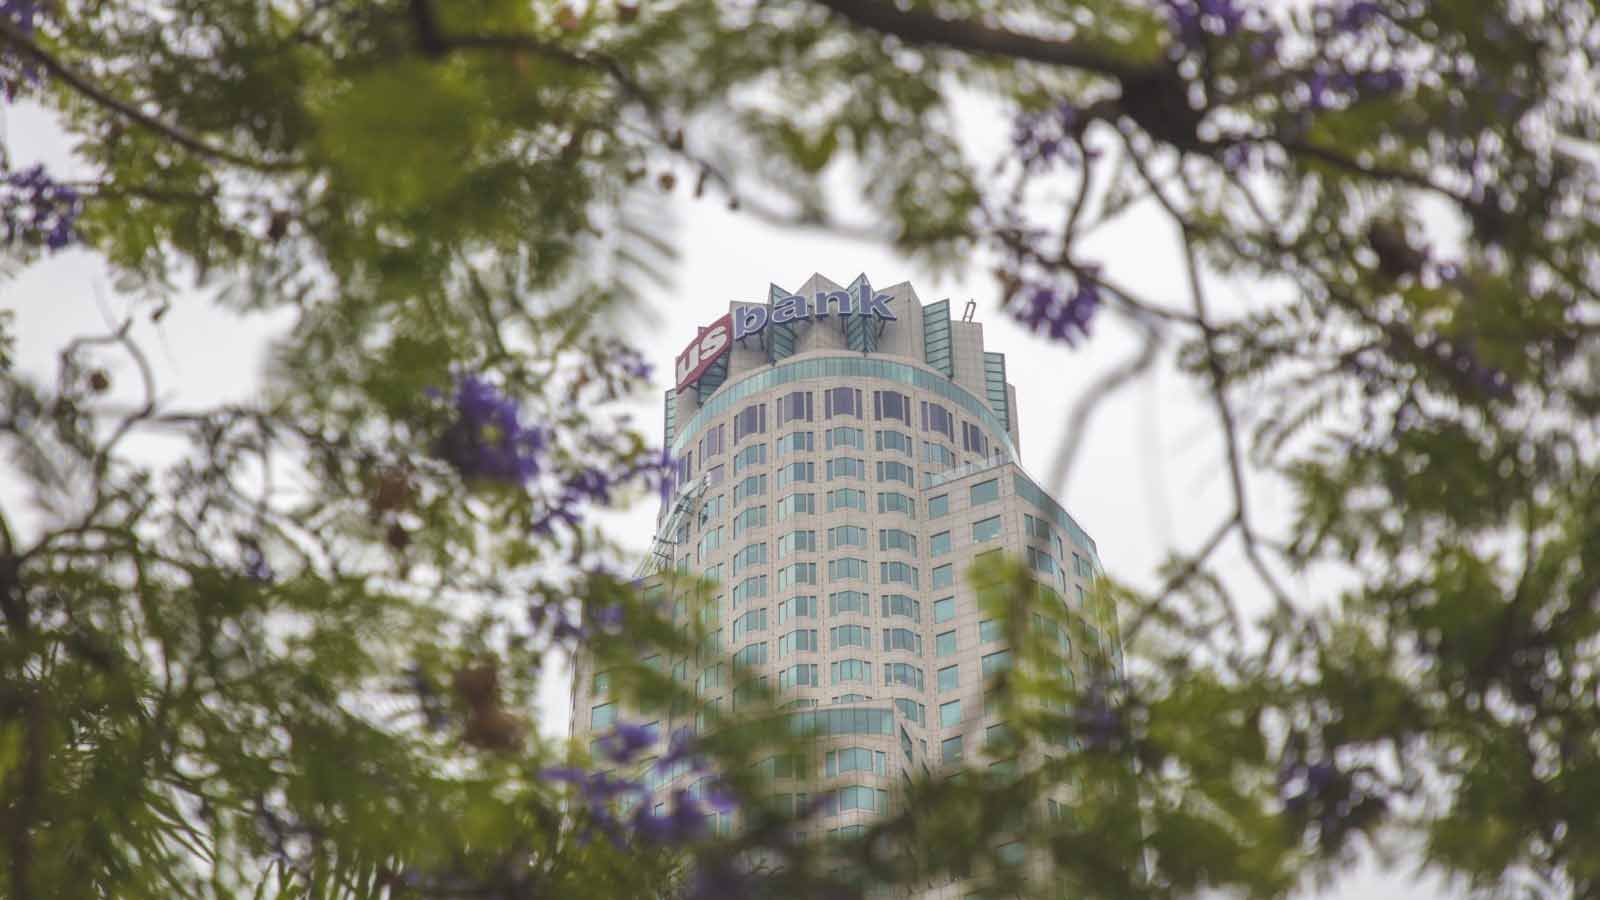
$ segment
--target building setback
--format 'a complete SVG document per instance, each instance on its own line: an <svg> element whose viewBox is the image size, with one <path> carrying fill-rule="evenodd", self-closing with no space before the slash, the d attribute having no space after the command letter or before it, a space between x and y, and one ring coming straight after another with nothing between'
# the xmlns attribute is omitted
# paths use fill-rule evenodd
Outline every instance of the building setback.
<svg viewBox="0 0 1600 900"><path fill-rule="evenodd" d="M952 318L948 299L923 305L907 282L876 292L862 275L845 288L815 274L794 294L773 285L766 303L732 303L728 315L701 328L676 363L677 384L665 396L665 441L678 465L673 497L662 508L653 553L640 573L646 594L662 597L706 580L705 615L713 631L695 659L660 662L694 684L704 706L736 713L742 700L730 674L741 663L819 734L816 750L799 771L781 760L771 761L774 791L802 796L831 795L811 824L812 836L849 835L891 811L904 778L989 764L982 747L1005 727L985 701L984 681L1012 661L1002 628L986 619L965 573L976 557L997 550L1028 563L1042 589L1033 624L1055 629L1074 678L1097 658L1121 669L1115 617L1092 606L1087 595L1101 568L1093 539L1019 466L1020 421L1003 354L985 351L981 324ZM621 711L589 659L575 665L571 732L584 742L603 735L614 721L656 721L660 741L681 727L697 728L696 715ZM683 785L669 774L656 780L653 804ZM919 897L961 897L961 884L932 885ZM1052 814L1068 798L1040 797Z"/></svg>

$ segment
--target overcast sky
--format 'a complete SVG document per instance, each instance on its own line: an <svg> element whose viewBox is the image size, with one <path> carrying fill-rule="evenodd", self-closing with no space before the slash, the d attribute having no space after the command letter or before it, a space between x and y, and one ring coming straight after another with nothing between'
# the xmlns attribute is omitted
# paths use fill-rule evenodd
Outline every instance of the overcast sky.
<svg viewBox="0 0 1600 900"><path fill-rule="evenodd" d="M1129 327L1103 315L1091 340L1074 349L1033 337L997 309L997 290L981 259L943 279L917 268L885 246L817 234L775 230L729 210L716 200L695 201L680 194L673 204L680 257L648 316L623 325L660 372L670 377L673 359L697 327L723 314L729 301L765 301L769 282L793 289L815 271L843 284L864 271L876 288L910 280L923 302L949 297L955 316L973 299L987 349L1006 353L1009 376L1016 385L1023 465L1043 484L1066 433L1068 416L1095 377L1135 353L1139 345ZM1231 509L1221 449L1210 408L1197 388L1169 369L1170 353L1161 368L1102 403L1086 431L1070 480L1055 493L1097 542L1102 561L1111 576L1145 587L1154 584L1153 570L1173 548L1193 549ZM151 352L163 394L174 405L190 407L252 396L268 341L290 321L286 315L247 318L217 309L202 295L186 295L157 326L145 323L136 331ZM104 270L90 254L70 251L0 283L0 307L17 310L20 366L33 373L52 374L58 349L73 335L105 329L104 307L119 316L126 308ZM1176 305L1183 305L1175 232L1155 217L1136 217L1090 244L1081 257L1102 262L1109 278ZM43 159L56 171L68 171L67 147L44 115L24 105L4 110L4 140L17 165ZM1365 871L1328 896L1374 898L1444 895L1412 884L1404 875ZM1265 531L1286 521L1289 496L1279 485L1259 476L1251 481L1252 508ZM553 671L541 689L540 729L547 734L564 734L567 720L566 679ZM640 548L647 546L655 516L653 501L611 518L618 538ZM1236 552L1220 557L1247 606L1259 609L1263 596L1244 572ZM637 400L640 420L659 439L663 382ZM1217 308L1236 310L1261 298L1237 287L1213 300ZM1292 585L1308 603L1329 599L1329 587L1303 580ZM1005 136L1005 127L973 128L974 135ZM15 510L15 490L0 490L9 514ZM131 381L132 370L122 367L120 385Z"/></svg>

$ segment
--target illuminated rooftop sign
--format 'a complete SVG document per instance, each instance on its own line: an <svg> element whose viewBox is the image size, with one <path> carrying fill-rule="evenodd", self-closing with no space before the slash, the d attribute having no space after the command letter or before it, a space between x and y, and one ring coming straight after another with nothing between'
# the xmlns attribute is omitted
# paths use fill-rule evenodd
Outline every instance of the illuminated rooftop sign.
<svg viewBox="0 0 1600 900"><path fill-rule="evenodd" d="M715 361L730 350L733 342L762 332L769 324L780 325L802 320L821 319L833 315L843 318L853 316L869 316L880 320L893 321L897 318L889 307L891 297L886 294L872 294L864 282L856 286L854 294L848 291L817 292L811 297L792 295L777 299L769 307L765 305L741 306L700 330L696 337L676 359L676 389L681 390L699 379Z"/></svg>

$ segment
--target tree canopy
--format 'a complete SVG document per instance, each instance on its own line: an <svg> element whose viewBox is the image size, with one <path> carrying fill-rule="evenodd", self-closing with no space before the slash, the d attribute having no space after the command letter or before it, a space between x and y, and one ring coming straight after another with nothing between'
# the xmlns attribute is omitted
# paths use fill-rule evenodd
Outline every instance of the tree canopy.
<svg viewBox="0 0 1600 900"><path fill-rule="evenodd" d="M1158 898L1222 888L1269 897L1345 867L1359 847L1416 843L1428 865L1483 893L1590 897L1600 891L1600 606L1600 475L1596 455L1600 186L1595 173L1600 15L1589 1L1353 0L1287 5L1230 0L680 2L477 0L0 0L0 74L9 100L43 104L73 140L73 170L0 166L4 254L14 269L75 246L102 257L141 317L160 318L182 289L205 284L232 311L293 310L258 401L205 409L169 408L127 324L64 345L53 381L0 370L0 441L40 527L0 510L0 896L828 896L969 874L989 893ZM694 691L638 661L641 645L690 654L698 635L637 595L591 510L647 494L666 480L658 442L615 414L615 400L648 384L649 366L593 323L644 309L678 239L651 211L660 192L686 191L768 223L864 233L933 270L993 259L1002 307L1068 354L1102 317L1119 317L1147 336L1146 354L1100 381L1093 404L1172 348L1214 410L1234 504L1198 552L1171 559L1159 591L1103 586L1123 624L1127 673L1068 688L1048 678L1053 650L1008 615L1019 664L1001 680L1016 746L1071 736L1079 750L1024 772L914 785L901 809L860 839L825 848L789 844L787 824L747 765L790 740L772 716L674 743L672 762L726 773L716 797L685 799L668 816L620 816L611 802L636 788L579 749L541 743L521 719L545 655L583 649L615 664L619 690L641 702L695 704ZM1178 296L1142 296L1084 246L1097 229L1153 209L1178 233L1189 282ZM962 144L958 103L996 109L1014 128L999 166ZM1255 522L1247 492L1259 472L1293 485L1293 519L1280 533ZM1028 575L1003 565L977 574L997 615L1027 608ZM1080 801L1060 820L1018 822L1040 785L1067 783ZM1325 565L1349 574L1337 597L1303 595L1282 574ZM1263 302L1238 315L1207 301L1223 278L1263 284ZM116 353L142 375L137 404L113 402L105 360ZM151 433L187 441L180 457L156 465L129 445ZM995 841L1018 834L1049 875L1008 865ZM705 812L737 805L748 825L730 836L706 828ZM1253 571L1226 574L1211 563L1222 545L1240 547ZM1249 620L1235 598L1253 588L1271 596L1271 614ZM622 728L600 754L628 764L638 751ZM0 364L15 337L0 317Z"/></svg>

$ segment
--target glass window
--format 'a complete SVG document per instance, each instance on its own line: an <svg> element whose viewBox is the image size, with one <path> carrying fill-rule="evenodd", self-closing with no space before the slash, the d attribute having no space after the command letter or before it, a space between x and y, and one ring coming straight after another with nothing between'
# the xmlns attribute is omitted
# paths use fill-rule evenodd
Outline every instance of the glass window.
<svg viewBox="0 0 1600 900"><path fill-rule="evenodd" d="M931 431L944 435L951 440L955 440L954 418L946 407L935 402L922 401L921 406L921 425L923 431Z"/></svg>
<svg viewBox="0 0 1600 900"><path fill-rule="evenodd" d="M816 629L797 629L780 636L777 653L780 658L800 652L818 652L818 634Z"/></svg>
<svg viewBox="0 0 1600 900"><path fill-rule="evenodd" d="M937 599L933 604L933 622L937 624L949 621L955 617L956 608L954 596Z"/></svg>
<svg viewBox="0 0 1600 900"><path fill-rule="evenodd" d="M795 432L784 436L775 442L775 456L780 457L799 452L809 452L815 450L814 433L809 431Z"/></svg>
<svg viewBox="0 0 1600 900"><path fill-rule="evenodd" d="M855 613L863 615L870 615L869 597L866 593L857 591L842 591L829 594L829 603L830 615L838 615L842 613Z"/></svg>
<svg viewBox="0 0 1600 900"><path fill-rule="evenodd" d="M872 683L871 663L864 660L854 659L845 659L830 663L831 684L836 684L854 681ZM862 712L871 712L864 709Z"/></svg>
<svg viewBox="0 0 1600 900"><path fill-rule="evenodd" d="M767 525L767 509L765 505L748 507L733 519L733 536L736 540L744 532L753 528L761 527Z"/></svg>
<svg viewBox="0 0 1600 900"><path fill-rule="evenodd" d="M796 530L780 536L777 542L777 556L780 560L799 552L816 552L816 532L811 530Z"/></svg>
<svg viewBox="0 0 1600 900"><path fill-rule="evenodd" d="M865 450L864 430L860 428L841 426L828 429L826 433L825 449L829 450L846 447L861 450Z"/></svg>
<svg viewBox="0 0 1600 900"><path fill-rule="evenodd" d="M891 491L878 492L878 513L898 512L913 518L915 517L915 503L912 498L902 493Z"/></svg>
<svg viewBox="0 0 1600 900"><path fill-rule="evenodd" d="M734 555L732 565L732 573L736 576L745 568L755 565L765 564L767 560L767 545L763 542L749 545L741 549Z"/></svg>
<svg viewBox="0 0 1600 900"><path fill-rule="evenodd" d="M761 631L767 629L767 610L763 608L750 610L734 620L732 631L732 640L738 642L743 637L754 631Z"/></svg>
<svg viewBox="0 0 1600 900"><path fill-rule="evenodd" d="M853 388L841 387L824 391L825 418L830 419L840 416L852 416L858 418L863 418L862 390Z"/></svg>
<svg viewBox="0 0 1600 900"><path fill-rule="evenodd" d="M778 623L782 624L791 619L800 617L817 618L817 596L796 596L779 602Z"/></svg>
<svg viewBox="0 0 1600 900"><path fill-rule="evenodd" d="M880 583L885 584L897 583L910 585L914 589L919 588L919 572L917 568L907 563L898 561L885 561L880 563Z"/></svg>
<svg viewBox="0 0 1600 900"><path fill-rule="evenodd" d="M779 691L790 691L801 686L819 686L818 665L814 664L798 664L779 671Z"/></svg>
<svg viewBox="0 0 1600 900"><path fill-rule="evenodd" d="M743 438L753 434L766 433L766 410L765 405L759 403L747 407L734 417L733 440L734 444L738 444Z"/></svg>
<svg viewBox="0 0 1600 900"><path fill-rule="evenodd" d="M840 509L851 509L861 512L866 512L866 492L857 489L839 488L828 492L828 511L830 512Z"/></svg>
<svg viewBox="0 0 1600 900"><path fill-rule="evenodd" d="M800 483L810 483L815 481L815 463L810 461L797 461L785 465L779 468L777 474L777 489L782 489L791 484Z"/></svg>
<svg viewBox="0 0 1600 900"><path fill-rule="evenodd" d="M875 418L879 422L888 419L897 420L902 422L909 427L911 425L910 400L908 396L894 391L873 391Z"/></svg>
<svg viewBox="0 0 1600 900"><path fill-rule="evenodd" d="M840 558L828 560L828 576L830 580L853 579L864 580L868 578L867 560L858 558Z"/></svg>
<svg viewBox="0 0 1600 900"><path fill-rule="evenodd" d="M909 457L914 457L914 442L910 435L902 432L891 430L881 430L876 432L875 439L875 446L878 451L887 451L900 452Z"/></svg>
<svg viewBox="0 0 1600 900"><path fill-rule="evenodd" d="M765 474L747 476L740 482L735 484L733 495L733 502L736 506L745 499L766 494L767 488L767 478Z"/></svg>
<svg viewBox="0 0 1600 900"><path fill-rule="evenodd" d="M992 619L983 619L979 625L980 643L986 643L1004 639L1003 630L999 621Z"/></svg>
<svg viewBox="0 0 1600 900"><path fill-rule="evenodd" d="M942 555L951 551L952 547L951 532L945 531L932 535L929 540L930 555L935 556Z"/></svg>
<svg viewBox="0 0 1600 900"><path fill-rule="evenodd" d="M938 634L936 638L936 656L941 657L953 655L957 652L958 647L957 640L957 633L954 629Z"/></svg>
<svg viewBox="0 0 1600 900"><path fill-rule="evenodd" d="M748 446L734 455L733 460L733 474L737 475L743 470L759 464L765 464L767 460L766 443L757 443Z"/></svg>
<svg viewBox="0 0 1600 900"><path fill-rule="evenodd" d="M931 586L936 589L953 585L954 581L954 571L953 564L949 563L933 568L931 572L932 579Z"/></svg>
<svg viewBox="0 0 1600 900"><path fill-rule="evenodd" d="M707 457L719 454L725 451L725 436L724 425L718 424L708 429L700 440L700 456L703 462Z"/></svg>
<svg viewBox="0 0 1600 900"><path fill-rule="evenodd" d="M865 528L857 526L844 525L830 528L828 545L830 550L840 547L865 547L867 543L867 532Z"/></svg>
<svg viewBox="0 0 1600 900"><path fill-rule="evenodd" d="M952 665L938 669L937 677L937 687L940 692L955 690L959 688L959 665Z"/></svg>
<svg viewBox="0 0 1600 900"><path fill-rule="evenodd" d="M746 600L767 596L767 575L757 575L748 577L732 590L732 605L736 608L740 607Z"/></svg>
<svg viewBox="0 0 1600 900"><path fill-rule="evenodd" d="M894 703L896 709L903 718L925 727L926 723L926 709L924 705L905 698L895 698Z"/></svg>
<svg viewBox="0 0 1600 900"><path fill-rule="evenodd" d="M927 504L927 513L929 519L936 519L948 514L949 510L949 494L944 494L928 498Z"/></svg>
<svg viewBox="0 0 1600 900"><path fill-rule="evenodd" d="M850 478L862 480L866 478L865 460L859 458L843 457L837 457L826 461L825 473L828 480Z"/></svg>
<svg viewBox="0 0 1600 900"><path fill-rule="evenodd" d="M902 594L890 594L881 596L881 612L884 617L899 616L908 618L915 622L920 624L920 602L913 598Z"/></svg>
<svg viewBox="0 0 1600 900"><path fill-rule="evenodd" d="M871 644L869 627L858 625L844 625L830 628L830 649L854 646L870 648Z"/></svg>
<svg viewBox="0 0 1600 900"><path fill-rule="evenodd" d="M920 692L924 689L924 676L922 670L918 667L903 663L887 663L883 665L885 678L884 682L885 686L900 684L909 686Z"/></svg>
<svg viewBox="0 0 1600 900"><path fill-rule="evenodd" d="M991 479L973 485L970 490L970 505L975 506L994 501L999 499L999 479Z"/></svg>
<svg viewBox="0 0 1600 900"><path fill-rule="evenodd" d="M616 722L616 706L613 702L593 706L591 712L591 730L595 731L608 728Z"/></svg>
<svg viewBox="0 0 1600 900"><path fill-rule="evenodd" d="M941 743L941 762L947 765L960 763L963 757L962 737L959 735L945 739Z"/></svg>
<svg viewBox="0 0 1600 900"><path fill-rule="evenodd" d="M733 659L736 664L746 666L764 665L768 660L767 645L764 641L747 646L735 653Z"/></svg>
<svg viewBox="0 0 1600 900"><path fill-rule="evenodd" d="M781 522L798 515L814 515L816 511L815 495L808 493L791 494L781 499L776 505L776 519Z"/></svg>
<svg viewBox="0 0 1600 900"><path fill-rule="evenodd" d="M988 440L979 427L973 423L967 422L962 425L964 450L985 458L989 456Z"/></svg>
<svg viewBox="0 0 1600 900"><path fill-rule="evenodd" d="M777 580L777 589L783 591L798 585L817 583L817 564L813 562L797 562L779 569Z"/></svg>
<svg viewBox="0 0 1600 900"><path fill-rule="evenodd" d="M1001 534L1001 520L999 516L994 516L973 523L973 541L977 543L999 538Z"/></svg>
<svg viewBox="0 0 1600 900"><path fill-rule="evenodd" d="M1008 649L983 656L981 660L982 673L984 677L1007 670L1011 667L1011 653Z"/></svg>
<svg viewBox="0 0 1600 900"><path fill-rule="evenodd" d="M877 482L899 482L911 486L915 486L915 473L912 467L904 463L890 460L881 460L876 463Z"/></svg>
<svg viewBox="0 0 1600 900"><path fill-rule="evenodd" d="M939 715L940 727L945 728L956 727L962 720L961 701L958 699L939 704Z"/></svg>
<svg viewBox="0 0 1600 900"><path fill-rule="evenodd" d="M910 629L900 628L885 628L883 632L883 651L910 651L919 657L922 653L922 640L920 635Z"/></svg>
<svg viewBox="0 0 1600 900"><path fill-rule="evenodd" d="M786 422L799 420L808 422L813 420L813 396L808 390L786 394L776 401L777 413L777 426L781 428Z"/></svg>
<svg viewBox="0 0 1600 900"><path fill-rule="evenodd" d="M958 463L955 452L943 445L924 441L923 446L923 462L938 469L945 470L952 468Z"/></svg>

